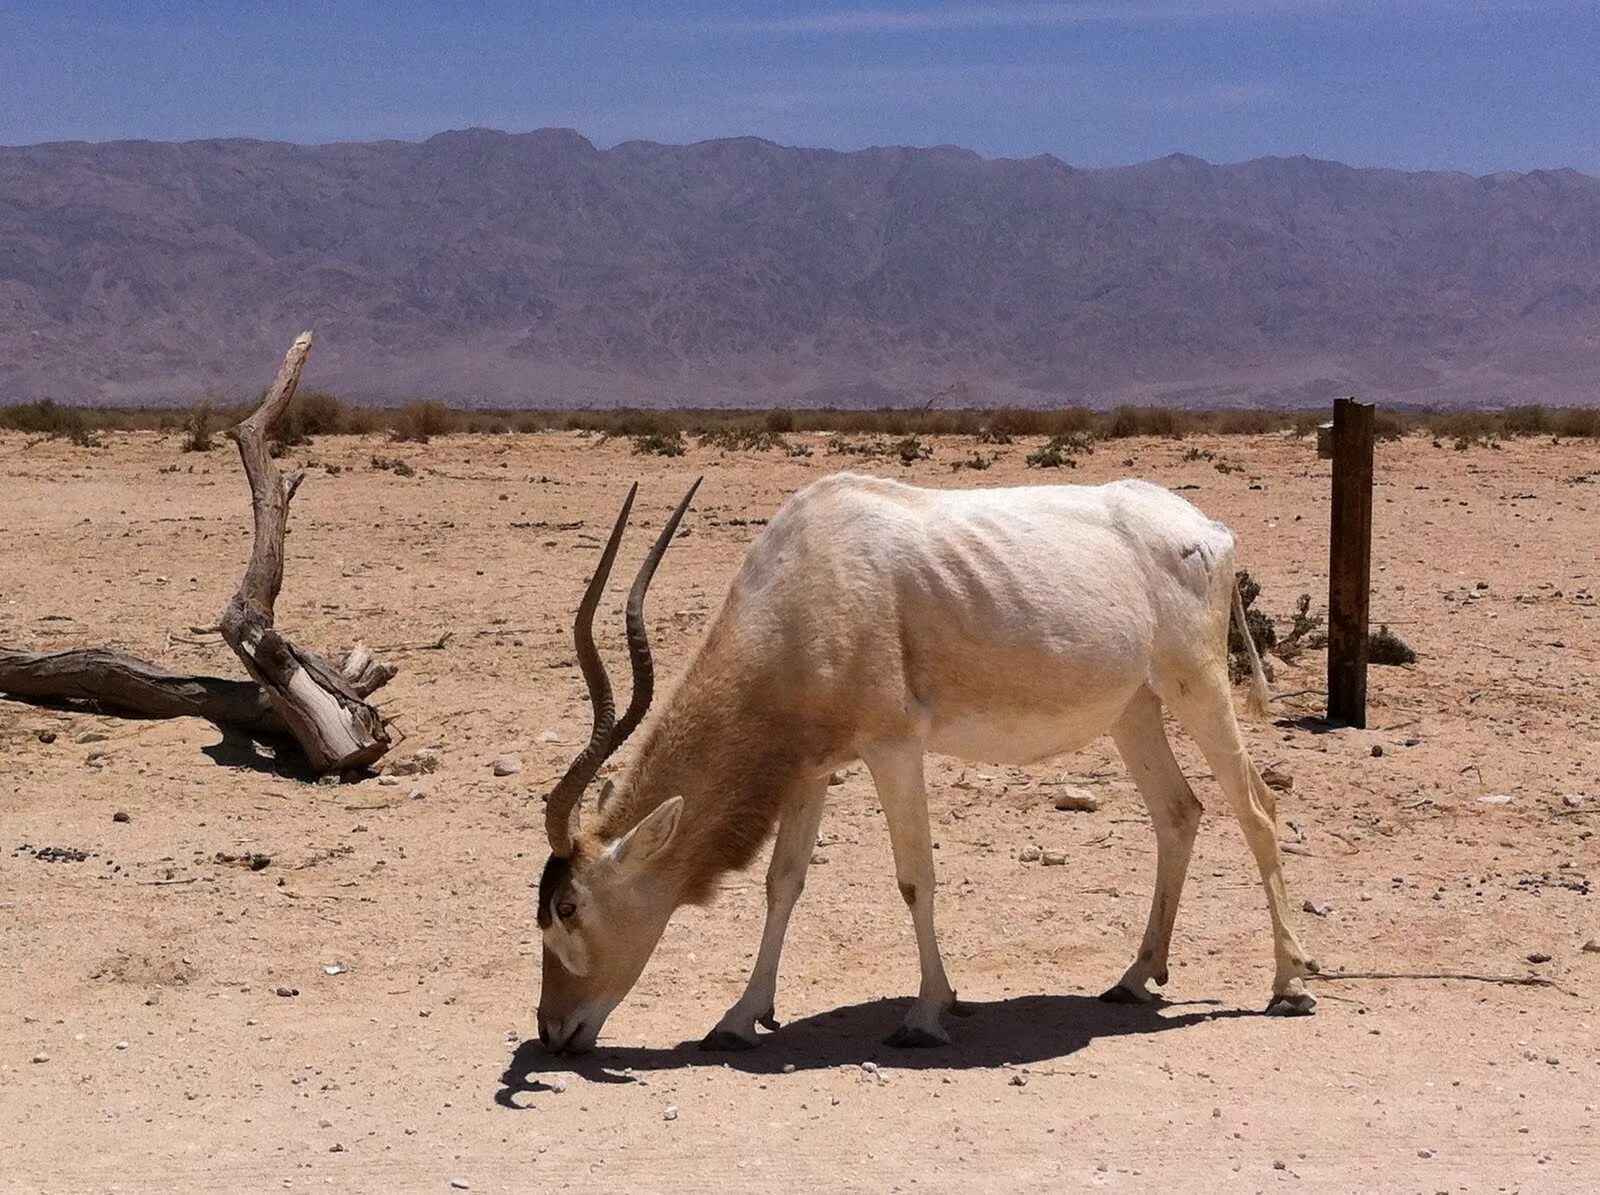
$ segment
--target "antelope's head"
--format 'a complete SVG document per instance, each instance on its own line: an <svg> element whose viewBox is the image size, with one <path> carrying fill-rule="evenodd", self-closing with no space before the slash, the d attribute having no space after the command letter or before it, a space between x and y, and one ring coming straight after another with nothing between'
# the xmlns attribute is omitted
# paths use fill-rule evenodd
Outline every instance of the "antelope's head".
<svg viewBox="0 0 1600 1195"><path fill-rule="evenodd" d="M552 1051L585 1051L593 1045L607 1016L632 988L658 942L674 907L674 896L655 865L676 834L683 801L674 796L625 832L610 838L580 829L581 798L605 760L623 744L647 712L653 695L653 664L643 617L644 598L656 568L699 485L697 479L667 521L634 580L626 606L626 627L633 682L631 704L618 721L610 681L594 642L592 624L638 489L631 487L573 623L575 646L595 715L591 739L550 794L546 806L546 827L552 851L540 881L537 917L543 940L542 982L538 1010L539 1039ZM599 797L602 811L610 795L609 782Z"/></svg>

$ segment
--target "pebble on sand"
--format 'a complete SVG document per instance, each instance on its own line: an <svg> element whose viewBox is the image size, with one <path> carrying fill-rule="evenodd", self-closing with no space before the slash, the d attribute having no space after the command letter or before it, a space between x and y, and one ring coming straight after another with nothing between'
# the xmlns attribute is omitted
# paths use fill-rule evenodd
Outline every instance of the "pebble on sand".
<svg viewBox="0 0 1600 1195"><path fill-rule="evenodd" d="M131 819L130 815L125 811L118 810L114 813L112 819L116 823L129 823Z"/></svg>
<svg viewBox="0 0 1600 1195"><path fill-rule="evenodd" d="M667 1121L675 1121L678 1116L678 1109L676 1105L667 1105L663 1112L663 1119Z"/></svg>
<svg viewBox="0 0 1600 1195"><path fill-rule="evenodd" d="M498 758L493 762L492 768L494 776L503 777L509 776L519 773L522 769L522 763L519 757L512 755L505 755Z"/></svg>
<svg viewBox="0 0 1600 1195"><path fill-rule="evenodd" d="M461 1190L470 1190L470 1181L460 1178L456 1178L451 1180L450 1186L454 1189Z"/></svg>

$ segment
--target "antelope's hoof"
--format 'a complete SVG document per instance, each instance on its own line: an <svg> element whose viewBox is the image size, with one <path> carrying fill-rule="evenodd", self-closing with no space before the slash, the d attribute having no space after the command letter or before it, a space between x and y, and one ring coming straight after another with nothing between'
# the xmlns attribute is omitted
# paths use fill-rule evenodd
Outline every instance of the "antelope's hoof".
<svg viewBox="0 0 1600 1195"><path fill-rule="evenodd" d="M1302 991L1275 996L1265 1010L1267 1015L1288 1017L1293 1016L1307 1016L1312 1014L1316 1005L1316 998L1308 992Z"/></svg>
<svg viewBox="0 0 1600 1195"><path fill-rule="evenodd" d="M1148 992L1137 991L1122 984L1118 983L1100 994L1099 1001L1110 1004L1133 1005L1143 1005L1151 1002L1152 998Z"/></svg>
<svg viewBox="0 0 1600 1195"><path fill-rule="evenodd" d="M775 1010L771 1009L758 1018L758 1024L767 1029L773 1031L779 1030L782 1027L775 1017Z"/></svg>
<svg viewBox="0 0 1600 1195"><path fill-rule="evenodd" d="M902 1024L884 1040L884 1044L892 1048L900 1049L911 1048L931 1048L949 1045L949 1039L923 1029Z"/></svg>
<svg viewBox="0 0 1600 1195"><path fill-rule="evenodd" d="M722 1052L745 1051L755 1049L759 1044L759 1039L748 1039L728 1030L714 1029L703 1038L699 1044L701 1050L711 1052Z"/></svg>

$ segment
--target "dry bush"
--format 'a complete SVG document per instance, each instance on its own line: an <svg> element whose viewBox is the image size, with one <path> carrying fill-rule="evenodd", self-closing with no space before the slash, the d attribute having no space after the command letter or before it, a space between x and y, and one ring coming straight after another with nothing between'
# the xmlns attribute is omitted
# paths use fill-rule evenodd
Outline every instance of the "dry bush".
<svg viewBox="0 0 1600 1195"><path fill-rule="evenodd" d="M1272 673L1264 658L1278 643L1276 627L1271 618L1253 606L1261 591L1261 586L1246 570L1237 570L1236 579L1245 613L1245 621L1259 656L1263 657L1263 666L1270 680ZM1236 682L1250 676L1250 657L1235 619L1230 617L1228 635L1229 666L1230 674Z"/></svg>
<svg viewBox="0 0 1600 1195"><path fill-rule="evenodd" d="M1555 431L1557 435L1564 437L1600 438L1600 408L1589 407L1587 408L1575 408L1561 411L1555 420Z"/></svg>
<svg viewBox="0 0 1600 1195"><path fill-rule="evenodd" d="M1195 425L1199 418L1191 412L1162 407L1121 406L1115 410L1102 426L1101 437L1107 439L1117 439L1141 436L1149 436L1182 439Z"/></svg>
<svg viewBox="0 0 1600 1195"><path fill-rule="evenodd" d="M217 419L217 412L211 399L201 399L192 409L185 423L185 435L180 448L185 452L210 452L215 446L213 436Z"/></svg>
<svg viewBox="0 0 1600 1195"><path fill-rule="evenodd" d="M36 435L43 435L53 439L66 438L76 445L92 447L99 445L84 411L60 405L49 397L33 403L9 405L0 409L0 427Z"/></svg>
<svg viewBox="0 0 1600 1195"><path fill-rule="evenodd" d="M427 443L432 437L450 434L457 429L457 415L443 404L432 400L419 400L410 403L395 414L391 439L400 442Z"/></svg>
<svg viewBox="0 0 1600 1195"><path fill-rule="evenodd" d="M657 455L667 457L676 457L684 455L687 445L681 432L674 430L669 433L652 433L633 437L632 452L637 455Z"/></svg>
<svg viewBox="0 0 1600 1195"><path fill-rule="evenodd" d="M1397 666L1413 664L1418 658L1416 652L1385 624L1377 631L1368 631L1368 659L1370 664L1376 665Z"/></svg>

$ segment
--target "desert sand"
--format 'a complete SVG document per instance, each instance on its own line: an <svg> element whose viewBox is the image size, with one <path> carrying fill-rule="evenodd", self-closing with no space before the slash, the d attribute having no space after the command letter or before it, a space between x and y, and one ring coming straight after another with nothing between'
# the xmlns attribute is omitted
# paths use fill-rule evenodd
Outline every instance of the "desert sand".
<svg viewBox="0 0 1600 1195"><path fill-rule="evenodd" d="M539 958L532 889L546 852L539 799L588 730L587 702L570 650L570 614L629 479L643 484L623 576L693 475L708 480L650 595L658 667L683 668L761 522L805 482L846 465L938 486L1094 482L1132 474L1173 486L1230 527L1281 628L1303 591L1325 606L1329 465L1293 436L1103 443L1074 470L1028 470L1021 441L984 472L950 470L977 445L940 439L924 462L830 456L817 435L810 458L692 448L680 459L632 455L628 441L557 434L443 438L423 447L336 436L291 453L310 473L294 507L279 624L330 652L363 638L404 669L380 697L407 737L390 759L439 748L439 770L390 782L313 785L212 724L0 703L0 1189L41 1192L219 1190L498 1191L577 1189L1567 1191L1600 1188L1600 952L1594 881L1600 868L1600 448L1529 440L1457 451L1419 436L1378 446L1373 612L1419 651L1416 666L1372 669L1369 730L1323 727L1319 652L1276 668L1274 718L1245 726L1254 759L1294 779L1278 800L1288 879L1299 932L1326 970L1541 975L1548 986L1442 979L1317 981L1314 1018L1265 1018L1272 950L1254 866L1214 784L1181 731L1173 741L1207 811L1179 918L1167 1005L1129 1009L1095 1001L1132 958L1148 907L1155 855L1147 815L1109 742L1026 770L935 760L930 767L942 944L953 981L978 1013L953 1022L950 1048L902 1053L881 1045L916 986L915 948L871 786L858 768L832 790L816 861L789 936L777 1003L783 1028L751 1054L704 1054L694 1046L743 987L763 917L761 867L731 878L710 908L683 910L590 1057L547 1058L533 1039ZM0 645L44 650L107 643L178 669L240 674L226 647L187 630L215 620L249 555L248 493L232 447L183 455L175 437L129 433L95 450L0 435ZM621 586L602 607L603 648L621 668ZM1093 814L1053 809L1059 779L1107 799ZM1027 844L1066 852L1065 867L1019 861ZM409 462L414 478L371 467L374 454ZM490 764L510 752L523 771L497 778Z"/></svg>

